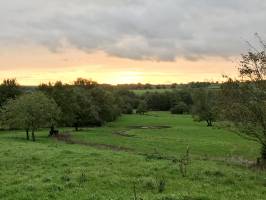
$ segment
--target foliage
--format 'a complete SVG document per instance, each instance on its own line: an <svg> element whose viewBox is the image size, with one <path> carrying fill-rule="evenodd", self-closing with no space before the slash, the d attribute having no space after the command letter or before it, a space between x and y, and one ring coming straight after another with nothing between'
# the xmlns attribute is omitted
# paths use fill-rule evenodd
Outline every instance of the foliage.
<svg viewBox="0 0 266 200"><path fill-rule="evenodd" d="M184 178L185 177L187 176L188 167L191 163L190 154L189 146L187 146L187 149L185 155L182 155L180 159L179 160L179 166L180 172Z"/></svg>
<svg viewBox="0 0 266 200"><path fill-rule="evenodd" d="M166 111L170 109L171 107L171 93L169 92L160 93L154 92L156 93L146 93L144 96L145 100L147 104L148 109L158 111Z"/></svg>
<svg viewBox="0 0 266 200"><path fill-rule="evenodd" d="M58 81L53 86L51 83L45 84L43 84L39 86L39 90L43 92L47 95L54 99L57 104L60 108L62 112L62 115L59 121L60 126L74 126L75 121L76 119L75 110L77 110L76 97L75 93L74 92L74 88L68 85L64 85L62 82Z"/></svg>
<svg viewBox="0 0 266 200"><path fill-rule="evenodd" d="M188 90L171 90L173 91L157 92L148 92L142 95L142 98L145 99L146 102L149 110L160 111L168 111L176 105L182 102L186 104L189 110L193 103L191 92L192 94L192 92Z"/></svg>
<svg viewBox="0 0 266 200"><path fill-rule="evenodd" d="M145 101L141 101L138 106L138 107L136 111L137 114L144 114L148 111L147 104Z"/></svg>
<svg viewBox="0 0 266 200"><path fill-rule="evenodd" d="M3 125L7 126L7 127L12 129L17 128L26 130L27 135L26 135L29 140L29 130L32 134L32 140L35 141L35 136L34 134L37 129L41 127L49 127L54 125L57 121L60 115L60 111L57 105L54 100L49 98L42 93L38 92L40 93L26 94L22 95L15 100L11 99L4 105L1 111L1 116Z"/></svg>
<svg viewBox="0 0 266 200"><path fill-rule="evenodd" d="M257 141L262 147L261 154L261 158L262 162L266 163L266 94L266 56L265 51L266 45L260 40L263 47L264 47L262 51L249 52L245 55L242 55L242 58L240 62L239 71L242 80L233 81L230 77L227 82L222 86L222 93L223 117L227 120L232 121L244 137Z"/></svg>
<svg viewBox="0 0 266 200"><path fill-rule="evenodd" d="M119 89L114 92L115 97L117 98L117 101L119 101L118 105L119 105L123 114L132 114L134 108L137 108L139 102L139 98L134 92L127 90L123 89Z"/></svg>
<svg viewBox="0 0 266 200"><path fill-rule="evenodd" d="M21 94L21 89L18 83L17 83L16 79L5 79L0 86L0 106L4 104L8 99L13 99Z"/></svg>
<svg viewBox="0 0 266 200"><path fill-rule="evenodd" d="M73 108L74 106L73 112L74 120L73 118L73 123L76 129L78 131L78 127L82 126L97 125L101 125L102 123L102 119L100 118L99 111L99 107L97 106L93 103L93 99L89 92L83 88L73 88L71 96L72 95L74 99L74 101L72 104Z"/></svg>
<svg viewBox="0 0 266 200"><path fill-rule="evenodd" d="M189 107L183 102L179 102L178 104L171 108L171 110L170 110L172 114L181 114L188 113L189 111Z"/></svg>
<svg viewBox="0 0 266 200"><path fill-rule="evenodd" d="M200 89L194 92L194 100L193 111L192 111L194 116L198 117L198 120L201 121L205 121L207 122L207 126L212 126L213 122L217 119L217 107L218 99L217 101L218 96L215 91L213 91L205 89Z"/></svg>
<svg viewBox="0 0 266 200"><path fill-rule="evenodd" d="M129 104L125 104L125 102L122 106L122 113L125 114L133 114L133 107Z"/></svg>
<svg viewBox="0 0 266 200"><path fill-rule="evenodd" d="M99 84L98 83L90 79L79 78L78 77L76 81L74 81L74 85L76 86L85 88L90 89L95 87Z"/></svg>
<svg viewBox="0 0 266 200"><path fill-rule="evenodd" d="M78 131L78 127L83 126L101 126L103 123L115 120L119 116L121 112L122 108L119 107L121 102L112 92L105 90L107 89L100 88L89 80L79 78L75 83L75 85L71 85L63 84L60 81L55 83L54 85L50 84L43 84L39 86L39 90L44 92L51 97L54 98L56 102L62 111L62 117L60 120L60 124L63 126L74 126Z"/></svg>
<svg viewBox="0 0 266 200"><path fill-rule="evenodd" d="M117 104L115 96L112 93L101 88L92 88L94 89L90 90L90 94L92 97L94 105L98 106L99 110L99 115L103 122L109 122L113 121L120 115L121 111L118 104Z"/></svg>

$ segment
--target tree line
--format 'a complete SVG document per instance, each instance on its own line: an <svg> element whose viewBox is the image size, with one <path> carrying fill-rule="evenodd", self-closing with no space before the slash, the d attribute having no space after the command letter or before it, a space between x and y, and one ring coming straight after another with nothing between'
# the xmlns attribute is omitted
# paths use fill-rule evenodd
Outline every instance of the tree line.
<svg viewBox="0 0 266 200"><path fill-rule="evenodd" d="M15 79L6 79L0 86L0 92L1 96L0 100L1 112L1 128L16 129L24 129L26 133L26 137L28 140L31 132L32 140L35 141L35 132L38 128L47 127L51 128L50 135L54 135L55 126L74 127L77 132L79 127L90 126L102 126L104 123L113 121L123 113L128 114L133 113L133 108L137 106L137 101L133 92L119 90L115 91L105 89L93 81L81 78L79 78L72 84L63 84L60 80L55 83L42 84L33 90L27 91L23 90L21 86L17 83Z"/></svg>

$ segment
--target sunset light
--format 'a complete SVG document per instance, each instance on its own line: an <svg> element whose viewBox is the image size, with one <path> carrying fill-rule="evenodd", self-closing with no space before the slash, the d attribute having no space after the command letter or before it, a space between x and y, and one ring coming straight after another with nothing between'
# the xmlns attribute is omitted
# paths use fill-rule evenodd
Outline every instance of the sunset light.
<svg viewBox="0 0 266 200"><path fill-rule="evenodd" d="M0 200L260 200L266 200L266 0L0 0Z"/></svg>

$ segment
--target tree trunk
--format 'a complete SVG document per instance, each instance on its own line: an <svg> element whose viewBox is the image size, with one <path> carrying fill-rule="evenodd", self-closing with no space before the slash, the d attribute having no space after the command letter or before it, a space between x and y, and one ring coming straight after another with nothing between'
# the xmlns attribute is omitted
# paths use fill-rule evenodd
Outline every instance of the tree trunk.
<svg viewBox="0 0 266 200"><path fill-rule="evenodd" d="M32 131L32 140L34 143L35 139L35 134L33 129Z"/></svg>
<svg viewBox="0 0 266 200"><path fill-rule="evenodd" d="M265 165L266 163L266 145L263 145L261 151L261 160Z"/></svg>
<svg viewBox="0 0 266 200"><path fill-rule="evenodd" d="M75 131L78 131L78 123L76 122L74 123L75 129Z"/></svg>
<svg viewBox="0 0 266 200"><path fill-rule="evenodd" d="M212 126L212 120L207 120L207 126L210 127Z"/></svg>
<svg viewBox="0 0 266 200"><path fill-rule="evenodd" d="M26 129L26 139L29 140L29 129Z"/></svg>
<svg viewBox="0 0 266 200"><path fill-rule="evenodd" d="M53 124L50 128L49 136L53 136L54 132L54 126Z"/></svg>

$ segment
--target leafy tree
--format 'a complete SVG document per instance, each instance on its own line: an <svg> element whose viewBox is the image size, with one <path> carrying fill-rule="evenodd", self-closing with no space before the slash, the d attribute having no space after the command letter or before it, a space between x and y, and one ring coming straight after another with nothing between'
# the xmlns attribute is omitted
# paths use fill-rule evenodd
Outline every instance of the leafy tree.
<svg viewBox="0 0 266 200"><path fill-rule="evenodd" d="M133 108L137 108L139 100L139 98L134 92L124 89L119 89L114 92L114 94L118 100L118 105L121 105L122 109L122 113L127 114L131 114L129 113L133 112Z"/></svg>
<svg viewBox="0 0 266 200"><path fill-rule="evenodd" d="M161 93L155 92L151 93L149 92L145 94L144 97L147 104L148 109L153 110L168 111L171 107L171 101L172 93L168 92Z"/></svg>
<svg viewBox="0 0 266 200"><path fill-rule="evenodd" d="M7 100L11 98L14 99L14 98L22 93L19 85L16 80L17 79L5 79L0 86L0 106L7 101Z"/></svg>
<svg viewBox="0 0 266 200"><path fill-rule="evenodd" d="M90 79L79 78L78 77L76 81L74 81L74 85L76 86L83 87L89 89L96 87L98 84L98 83Z"/></svg>
<svg viewBox="0 0 266 200"><path fill-rule="evenodd" d="M196 91L194 95L194 103L193 110L192 112L194 116L197 116L198 120L201 121L205 121L207 122L207 126L212 126L217 117L217 106L216 108L217 100L217 94L213 91L206 89L200 89Z"/></svg>
<svg viewBox="0 0 266 200"><path fill-rule="evenodd" d="M177 94L179 97L181 102L184 102L188 107L192 106L193 102L192 95L191 96L191 91L189 90L181 90L177 92Z"/></svg>
<svg viewBox="0 0 266 200"><path fill-rule="evenodd" d="M39 86L39 90L43 92L55 100L55 101L60 108L62 113L62 115L58 123L62 126L74 126L76 119L76 111L79 110L76 99L77 99L76 93L74 92L75 88L72 86L65 84L64 85L61 81L57 81L54 85L50 83L46 84L43 84Z"/></svg>
<svg viewBox="0 0 266 200"><path fill-rule="evenodd" d="M101 88L97 88L97 87L90 90L90 94L92 98L93 102L94 105L98 107L99 116L103 123L104 122L108 122L113 121L121 114L121 110L118 105L115 97L112 93Z"/></svg>
<svg viewBox="0 0 266 200"><path fill-rule="evenodd" d="M91 87L87 80L82 79L78 79L75 83L75 85L70 85L62 84L60 81L55 83L54 85L50 84L43 84L38 88L56 100L56 102L62 111L62 118L60 124L67 126L74 126L77 131L80 126L101 126L105 122L114 121L120 114L121 110L120 106L120 102L116 96L111 92L99 87L95 86Z"/></svg>
<svg viewBox="0 0 266 200"><path fill-rule="evenodd" d="M179 102L178 104L171 108L171 110L170 110L172 114L182 114L187 113L189 112L189 108L188 108L187 104L186 104L183 102Z"/></svg>
<svg viewBox="0 0 266 200"><path fill-rule="evenodd" d="M145 101L141 101L139 104L139 105L136 111L137 114L142 114L143 115L148 111L147 104Z"/></svg>
<svg viewBox="0 0 266 200"><path fill-rule="evenodd" d="M6 127L11 128L24 129L26 132L26 137L29 141L29 133L31 130L32 140L35 141L35 132L38 128L43 127L49 127L54 126L58 119L60 114L60 110L53 99L50 99L42 93L38 92L31 94L26 94L22 95L16 99L11 99L5 104L1 110L1 117L3 125L8 126Z"/></svg>
<svg viewBox="0 0 266 200"><path fill-rule="evenodd" d="M72 94L75 99L75 100L72 105L75 108L73 112L74 116L74 125L77 132L78 128L78 127L83 126L97 125L101 125L103 123L101 118L100 117L99 113L100 109L93 103L93 99L91 95L86 89L82 88L74 88L73 90L73 94Z"/></svg>
<svg viewBox="0 0 266 200"><path fill-rule="evenodd" d="M123 104L122 111L123 114L133 114L133 107L129 104L125 104L127 103Z"/></svg>
<svg viewBox="0 0 266 200"><path fill-rule="evenodd" d="M168 91L160 93L158 92L147 92L142 95L142 98L146 101L148 109L151 110L168 111L180 102L185 102L190 111L190 107L192 106L193 102L190 90L173 90L172 92Z"/></svg>
<svg viewBox="0 0 266 200"><path fill-rule="evenodd" d="M265 164L266 162L266 78L266 53L265 55L266 44L262 41L258 35L257 36L264 50L256 50L253 52L249 52L243 56L240 62L239 71L241 78L242 79L233 81L230 77L227 82L222 86L222 92L221 96L222 100L223 116L224 118L233 122L238 129L240 134L245 137L256 141L260 144L262 148L260 161Z"/></svg>

